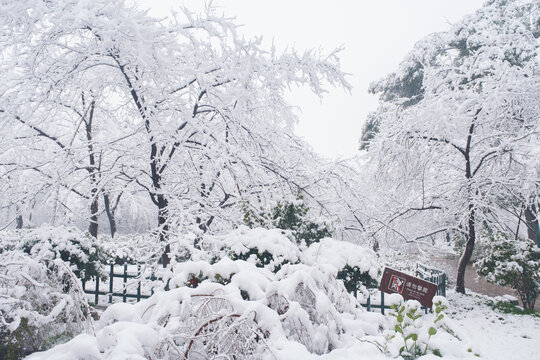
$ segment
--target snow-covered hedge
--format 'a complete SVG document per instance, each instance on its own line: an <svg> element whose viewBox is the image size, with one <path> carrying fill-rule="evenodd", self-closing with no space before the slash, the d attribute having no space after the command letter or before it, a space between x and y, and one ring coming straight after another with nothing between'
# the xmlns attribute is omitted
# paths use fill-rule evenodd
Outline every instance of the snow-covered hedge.
<svg viewBox="0 0 540 360"><path fill-rule="evenodd" d="M24 252L37 259L61 259L70 264L75 275L81 279L88 280L102 275L102 264L106 262L107 258L101 248L96 244L94 239L87 233L74 228L45 226L34 229L25 229L0 232L0 253L11 250Z"/></svg>
<svg viewBox="0 0 540 360"><path fill-rule="evenodd" d="M332 273L339 279L343 281L346 288L349 292L358 295L362 294L365 298L369 295L367 289L377 287L378 285L376 280L379 277L381 268L378 262L375 254L371 249L363 247L350 243L329 238L325 238L313 244L303 252L303 262L312 265L316 264L328 266Z"/></svg>
<svg viewBox="0 0 540 360"><path fill-rule="evenodd" d="M375 287L377 284L376 280L379 274L380 267L375 254L372 250L347 242L335 240L330 238L324 238L307 246L303 242L292 241L289 234L279 229L268 229L260 228L250 229L241 225L238 229L222 236L206 236L201 243L203 250L212 256L211 261L228 257L234 260L245 260L254 264L259 267L264 267L276 273L284 264L296 264L319 265L327 267L327 271L331 273L339 279L344 281L346 289L351 293L355 293L359 290L367 294L366 287Z"/></svg>
<svg viewBox="0 0 540 360"><path fill-rule="evenodd" d="M222 236L205 236L201 242L201 246L204 251L212 256L214 260L228 257L234 260L244 260L252 263L259 267L264 267L272 271L277 271L285 264L292 263L290 264L300 263L302 256L302 251L300 247L292 241L279 229L269 229L259 228L251 229L245 226L241 226L237 229Z"/></svg>
<svg viewBox="0 0 540 360"><path fill-rule="evenodd" d="M74 359L146 358L159 359L225 359L229 358L244 359L280 358L306 358L316 354L323 354L342 347L359 335L379 336L378 331L379 326L366 326L360 318L365 312L339 281L322 267L299 264L286 264L275 274L268 270L242 260L233 261L226 258L212 265L205 262L188 262L176 265L171 282L171 291L157 293L149 299L136 304L114 304L103 313L99 322L96 336L81 335L70 342L44 353L32 355L29 359L54 359L60 355ZM208 277L195 288L184 286L192 273L200 273ZM365 345L367 352L373 353L378 351L374 345ZM216 275L228 280L223 285L216 281ZM85 349L84 353L79 352L82 345Z"/></svg>
<svg viewBox="0 0 540 360"><path fill-rule="evenodd" d="M372 359L385 359L395 355L395 338L388 340L394 324L382 315L366 312L351 293L350 278L343 276L351 269L372 279L378 277L379 267L375 254L370 250L355 245L326 238L308 246L296 243L280 230L240 228L225 235L204 237L196 248L189 237L172 237L173 259L180 259L187 254L192 260L174 261L163 273L171 291L159 291L150 298L135 304L112 304L102 315L94 332L79 283L70 268L79 269L62 262L61 251L68 250L84 262L86 253L76 247L94 248L84 242L84 234L65 229L2 233L2 261L0 266L2 333L2 346L15 353L14 357L48 347L82 333L66 343L46 351L30 355L29 359L218 359L308 359L312 358L343 359L359 355ZM130 252L128 235L116 245L102 241L98 248L121 259ZM158 254L160 245L151 245L152 236L139 236L136 245L141 247L151 261L150 248ZM438 337L449 342L448 334L437 334L432 343L437 345ZM32 244L28 254L23 251L27 243ZM261 261L260 254L267 256Z"/></svg>
<svg viewBox="0 0 540 360"><path fill-rule="evenodd" d="M52 259L39 254L31 256L23 252L15 250L4 250L0 255L0 359L17 359L32 352L46 349L58 343L65 342L82 331L89 329L90 323L88 307L78 281L68 265L60 259Z"/></svg>

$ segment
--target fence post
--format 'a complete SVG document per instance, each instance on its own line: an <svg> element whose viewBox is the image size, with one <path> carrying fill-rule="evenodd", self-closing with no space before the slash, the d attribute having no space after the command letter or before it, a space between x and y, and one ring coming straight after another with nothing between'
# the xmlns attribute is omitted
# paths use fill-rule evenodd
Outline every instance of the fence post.
<svg viewBox="0 0 540 360"><path fill-rule="evenodd" d="M385 315L384 314L385 309L384 306L384 292L381 291L381 314Z"/></svg>
<svg viewBox="0 0 540 360"><path fill-rule="evenodd" d="M150 279L152 283L151 290L151 295L155 294L154 293L154 289L153 291L154 288L153 283L156 279L154 271L154 269L152 269L152 271Z"/></svg>
<svg viewBox="0 0 540 360"><path fill-rule="evenodd" d="M99 276L96 276L96 280L95 295L95 300L94 302L97 307L99 300Z"/></svg>
<svg viewBox="0 0 540 360"><path fill-rule="evenodd" d="M125 303L127 299L126 295L127 293L127 263L124 263L124 267L123 288L123 302Z"/></svg>
<svg viewBox="0 0 540 360"><path fill-rule="evenodd" d="M137 276L138 280L137 295L137 302L139 302L141 298L141 268L139 263L137 266Z"/></svg>
<svg viewBox="0 0 540 360"><path fill-rule="evenodd" d="M110 265L109 285L109 303L112 303L114 287L113 288L114 270L114 265L112 262Z"/></svg>
<svg viewBox="0 0 540 360"><path fill-rule="evenodd" d="M367 310L368 312L371 311L371 294L369 294L367 301Z"/></svg>
<svg viewBox="0 0 540 360"><path fill-rule="evenodd" d="M446 297L446 273L443 273L442 278L442 296Z"/></svg>

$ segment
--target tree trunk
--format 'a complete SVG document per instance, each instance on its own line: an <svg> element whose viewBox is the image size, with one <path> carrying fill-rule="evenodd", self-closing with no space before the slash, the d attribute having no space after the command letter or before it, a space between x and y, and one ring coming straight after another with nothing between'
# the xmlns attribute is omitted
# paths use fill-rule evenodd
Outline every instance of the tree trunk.
<svg viewBox="0 0 540 360"><path fill-rule="evenodd" d="M93 188L91 192L92 196L92 201L90 207L90 222L88 231L92 237L97 238L98 232L98 212L99 208L98 206L97 189Z"/></svg>
<svg viewBox="0 0 540 360"><path fill-rule="evenodd" d="M88 120L84 119L85 123L89 161L88 171L92 185L91 193L90 216L89 232L92 237L97 238L98 232L98 216L99 206L97 177L96 170L97 172L96 161L93 146L93 138L92 134L93 118L95 106L95 101L91 101L90 106ZM81 95L83 106L85 105L84 95Z"/></svg>
<svg viewBox="0 0 540 360"><path fill-rule="evenodd" d="M164 195L160 194L156 196L157 200L158 210L158 220L159 242L167 242L169 233L168 210L168 199ZM166 244L161 260L164 268L168 266L170 262L170 256L169 258L170 249L170 245Z"/></svg>
<svg viewBox="0 0 540 360"><path fill-rule="evenodd" d="M526 207L525 212L525 217L526 221L528 238L533 241L539 246L540 246L540 244L538 240L538 235L537 233L538 225L537 210L535 205L531 205Z"/></svg>
<svg viewBox="0 0 540 360"><path fill-rule="evenodd" d="M17 214L16 221L16 229L22 229L23 227L23 216L19 214L18 216Z"/></svg>
<svg viewBox="0 0 540 360"><path fill-rule="evenodd" d="M469 207L468 232L467 241L465 249L460 259L458 267L457 279L456 286L456 291L460 293L465 294L465 273L467 264L470 262L474 248L476 234L475 233L475 211L472 204L470 204Z"/></svg>
<svg viewBox="0 0 540 360"><path fill-rule="evenodd" d="M110 199L108 194L104 193L103 195L105 210L109 222L111 238L112 237L113 239L117 230L117 229L115 217L115 208L112 208L110 203Z"/></svg>
<svg viewBox="0 0 540 360"><path fill-rule="evenodd" d="M481 165L480 163L474 173L472 170L471 157L471 149L473 136L474 134L476 121L481 109L478 109L475 114L470 125L465 149L460 150L465 158L465 177L467 181L468 207L468 232L466 246L458 265L458 269L456 287L456 291L465 295L465 273L467 264L470 262L474 248L476 235L475 230L475 210L473 202L471 184L475 173Z"/></svg>

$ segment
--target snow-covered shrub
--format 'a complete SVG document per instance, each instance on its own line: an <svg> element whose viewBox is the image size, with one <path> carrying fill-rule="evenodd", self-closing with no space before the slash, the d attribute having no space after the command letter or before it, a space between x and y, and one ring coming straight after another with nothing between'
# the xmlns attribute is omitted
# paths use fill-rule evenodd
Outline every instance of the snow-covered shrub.
<svg viewBox="0 0 540 360"><path fill-rule="evenodd" d="M240 226L239 228L225 235L217 236L205 236L200 244L202 249L210 254L210 262L215 262L225 257L235 260L243 260L252 263L258 267L263 267L275 273L279 271L285 264L296 264L319 265L323 266L336 277L343 281L347 290L356 296L359 291L364 297L368 296L368 288L376 287L380 268L375 254L372 250L347 242L326 238L312 244L308 247L293 241L279 229L268 229L260 228L250 229L245 226ZM193 272L193 281L197 281L198 272Z"/></svg>
<svg viewBox="0 0 540 360"><path fill-rule="evenodd" d="M345 330L341 316L345 313L353 316L358 311L359 305L355 299L349 295L341 282L337 281L334 275L324 267L318 266L309 266L303 264L287 265L276 274L276 279L267 289L267 296L268 306L280 314L284 330L288 338L304 345L311 353L324 354L338 347L340 343L340 336Z"/></svg>
<svg viewBox="0 0 540 360"><path fill-rule="evenodd" d="M47 257L36 257L17 250L7 250L0 253L0 359L17 359L32 352L47 349L57 344L68 340L90 326L89 312L88 307L78 281L68 264L58 258L53 260Z"/></svg>
<svg viewBox="0 0 540 360"><path fill-rule="evenodd" d="M260 228L250 229L245 226L240 226L239 228L225 235L215 236L205 236L200 243L201 248L211 254L214 262L227 256L233 260L243 260L252 263L258 267L264 267L276 273L284 264L292 263L292 264L300 262L302 256L300 247L286 236L278 229L266 229Z"/></svg>
<svg viewBox="0 0 540 360"><path fill-rule="evenodd" d="M164 248L164 243L160 242L158 236L153 233L149 232L145 233L117 234L112 238L106 235L100 236L97 242L98 246L102 249L109 261L117 265L137 263L155 263L161 258ZM171 247L169 255L174 261L180 262L189 259L197 249L193 246L195 235L186 234L180 235L174 234L170 234L168 243Z"/></svg>
<svg viewBox="0 0 540 360"><path fill-rule="evenodd" d="M244 207L244 223L251 228L258 227L269 228L275 228L288 231L292 239L299 244L303 244L309 246L323 238L330 237L332 234L329 225L323 221L309 217L309 208L304 201L303 196L299 195L295 199L287 201L279 201L269 212L265 212L262 208L256 211L246 203Z"/></svg>
<svg viewBox="0 0 540 360"><path fill-rule="evenodd" d="M520 238L512 238L500 232L491 235L484 256L474 264L478 267L478 274L486 277L487 281L505 286L509 286L513 288L521 300L525 309L533 309L537 298L540 293L540 250L532 240Z"/></svg>
<svg viewBox="0 0 540 360"><path fill-rule="evenodd" d="M288 264L275 274L269 270L245 261L224 258L213 264L203 261L189 261L175 265L170 283L171 291L158 292L148 299L136 304L112 304L101 316L96 337L89 339L87 335L81 335L69 343L41 354L35 354L29 359L53 359L60 354L77 360L94 353L98 359L124 358L189 359L243 359L284 358L284 354L305 358L330 352L356 339L357 334L378 336L379 325L373 327L359 318L364 311L338 280L322 266L309 266L301 264ZM193 274L203 274L203 278L196 288L185 286ZM83 341L89 348L81 355L75 348ZM223 285L218 282L218 276L226 280ZM369 349L374 345L362 344Z"/></svg>
<svg viewBox="0 0 540 360"><path fill-rule="evenodd" d="M440 350L431 346L430 341L432 337L437 334L441 323L445 316L444 311L447 307L447 302L445 298L439 297L434 298L434 302L435 316L431 324L422 323L422 310L419 302L415 300L411 300L404 302L400 294L392 294L390 297L391 310L390 314L395 320L394 331L390 336L390 344L393 340L394 344L399 344L399 354L406 360L413 360L430 353L441 356Z"/></svg>
<svg viewBox="0 0 540 360"><path fill-rule="evenodd" d="M367 289L378 287L377 279L380 272L380 266L377 260L376 255L371 249L359 246L350 242L340 241L329 238L325 238L314 244L304 251L303 258L303 262L310 265L315 264L327 265L338 279L342 280L347 290L357 296L359 291L364 297L369 295Z"/></svg>
<svg viewBox="0 0 540 360"><path fill-rule="evenodd" d="M34 229L24 229L13 231L4 231L0 232L0 252L11 250L16 250L25 252L35 258L54 259L61 259L70 264L75 275L82 280L88 280L102 275L101 265L106 261L105 255L101 248L95 243L95 239L85 232L73 228L63 227L41 227Z"/></svg>

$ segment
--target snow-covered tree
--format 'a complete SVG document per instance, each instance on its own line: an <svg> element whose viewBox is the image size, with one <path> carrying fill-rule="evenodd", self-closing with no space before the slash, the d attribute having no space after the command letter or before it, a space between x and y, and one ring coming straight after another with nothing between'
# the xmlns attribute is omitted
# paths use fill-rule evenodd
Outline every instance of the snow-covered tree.
<svg viewBox="0 0 540 360"><path fill-rule="evenodd" d="M433 34L420 41L401 64L397 72L372 85L371 91L380 94L380 130L370 143L369 153L377 168L375 179L382 191L390 208L382 219L383 227L408 242L417 242L440 235L465 239L465 248L458 267L457 291L465 292L464 275L466 265L470 260L479 229L498 229L505 232L515 232L523 220L522 209L532 209L538 202L539 169L538 152L540 142L539 131L540 69L537 58L540 11L539 2L507 1L494 0L453 26L449 32Z"/></svg>
<svg viewBox="0 0 540 360"><path fill-rule="evenodd" d="M0 109L3 123L13 126L23 126L33 139L40 138L45 156L31 152L32 156L44 160L55 159L43 173L49 178L55 172L62 175L55 183L56 188L65 188L66 197L75 193L90 203L90 231L97 234L98 199L103 195L106 211L109 216L111 193L122 195L121 187L110 188L111 183L137 185L155 207L159 237L163 242L181 212L190 214L200 231L205 232L211 224L246 196L259 194L282 184L296 182L286 173L295 166L282 153L297 146L297 141L288 134L296 119L284 96L285 89L294 84L309 86L318 96L323 94L325 85L349 87L340 69L336 51L326 55L312 51L301 53L292 50L284 53L263 49L260 39L247 40L237 34L237 24L208 7L199 15L184 9L166 19L158 20L123 1L35 1L23 3L2 3L1 25L6 34L2 38L4 60ZM98 100L86 95L81 105L81 93L97 93ZM99 108L102 114L99 118L93 112Z"/></svg>

